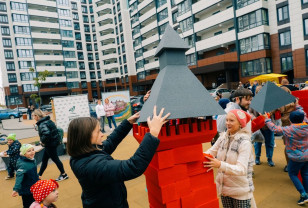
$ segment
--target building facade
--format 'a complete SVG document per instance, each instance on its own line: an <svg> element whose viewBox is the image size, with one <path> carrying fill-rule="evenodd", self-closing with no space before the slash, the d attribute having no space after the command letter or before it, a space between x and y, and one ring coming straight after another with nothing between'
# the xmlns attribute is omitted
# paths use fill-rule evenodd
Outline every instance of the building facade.
<svg viewBox="0 0 308 208"><path fill-rule="evenodd" d="M283 0L274 1L256 0L173 0L166 0L131 0L129 2L137 75L137 82L133 84L135 90L142 93L151 87L159 69L158 62L153 56L157 43L160 39L166 24L171 24L191 47L186 53L187 63L193 72L206 87L216 87L223 83L227 83L236 85L240 80L244 83L255 76L267 73L281 73L286 74L291 82L301 82L308 79L307 62L307 47L308 21L308 1L304 0L293 1Z"/></svg>

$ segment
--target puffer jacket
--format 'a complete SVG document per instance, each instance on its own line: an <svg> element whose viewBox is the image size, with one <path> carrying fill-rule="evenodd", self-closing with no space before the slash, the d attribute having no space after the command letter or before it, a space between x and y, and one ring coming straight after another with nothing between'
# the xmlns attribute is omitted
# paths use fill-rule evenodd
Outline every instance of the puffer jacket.
<svg viewBox="0 0 308 208"><path fill-rule="evenodd" d="M17 168L15 185L13 189L15 191L19 193L19 195L31 195L30 188L33 184L37 182L39 179L37 172L37 168L35 159L32 160L27 158L23 156L22 156L18 159L17 164Z"/></svg>
<svg viewBox="0 0 308 208"><path fill-rule="evenodd" d="M71 157L70 161L70 165L82 188L82 202L84 208L128 208L127 193L124 181L133 179L141 175L146 169L153 157L159 143L158 139L149 133L147 133L139 147L131 158L127 160L114 160L111 155L114 151L120 142L124 139L133 126L126 120L124 120L103 143L102 150L96 150L86 154L76 157Z"/></svg>
<svg viewBox="0 0 308 208"><path fill-rule="evenodd" d="M227 132L222 133L215 144L205 153L210 154L216 158L221 161L221 165L216 176L216 181L217 191L219 195L228 196L240 200L245 200L253 198L253 193L254 189L252 177L253 167L254 163L254 159L250 137L250 134L244 128L232 136L229 136Z"/></svg>
<svg viewBox="0 0 308 208"><path fill-rule="evenodd" d="M114 115L115 107L110 101L107 105L105 102L104 109L106 113L106 117L113 116Z"/></svg>
<svg viewBox="0 0 308 208"><path fill-rule="evenodd" d="M20 151L21 143L17 140L15 140L10 146L9 144L9 149L6 151L10 158L8 159L12 160L17 161L20 156Z"/></svg>
<svg viewBox="0 0 308 208"><path fill-rule="evenodd" d="M36 123L38 127L38 132L40 137L40 141L42 142L45 147L55 147L59 145L61 139L56 126L54 122L50 120L50 118L49 116L45 116Z"/></svg>

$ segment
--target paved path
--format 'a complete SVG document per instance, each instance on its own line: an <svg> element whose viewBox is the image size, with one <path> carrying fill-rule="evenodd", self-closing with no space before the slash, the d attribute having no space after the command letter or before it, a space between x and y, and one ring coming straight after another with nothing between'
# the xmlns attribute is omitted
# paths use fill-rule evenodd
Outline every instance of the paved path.
<svg viewBox="0 0 308 208"><path fill-rule="evenodd" d="M23 139L38 136L38 132L34 129L34 125L33 127L34 122L33 120L29 121L23 121L22 118L20 123L19 120L20 119L8 119L6 120L2 120L2 126L0 129L0 133L2 134L6 134L15 133L17 139Z"/></svg>

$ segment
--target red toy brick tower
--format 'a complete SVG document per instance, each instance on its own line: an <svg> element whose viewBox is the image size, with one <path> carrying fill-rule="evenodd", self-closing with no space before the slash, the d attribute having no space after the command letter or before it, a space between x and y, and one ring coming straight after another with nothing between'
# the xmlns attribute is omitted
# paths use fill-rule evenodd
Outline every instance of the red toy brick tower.
<svg viewBox="0 0 308 208"><path fill-rule="evenodd" d="M154 104L159 112L161 108L165 108L165 113L172 113L169 117L170 121L163 126L159 135L160 144L153 159L145 173L148 192L149 202L151 208L200 208L204 207L213 208L219 207L217 196L216 187L214 180L213 171L207 172L203 165L204 157L202 147L202 143L211 141L217 132L216 127L216 123L210 116L224 114L222 109L199 81L187 67L185 55L185 51L190 48L169 25L168 25L161 41L157 49L155 57L159 57L159 61L161 70L151 90L151 95L144 105L140 113L139 125L135 124L133 128L134 137L140 143L147 132L149 132L146 122L147 117L152 115ZM196 119L201 116L208 118L206 119Z"/></svg>

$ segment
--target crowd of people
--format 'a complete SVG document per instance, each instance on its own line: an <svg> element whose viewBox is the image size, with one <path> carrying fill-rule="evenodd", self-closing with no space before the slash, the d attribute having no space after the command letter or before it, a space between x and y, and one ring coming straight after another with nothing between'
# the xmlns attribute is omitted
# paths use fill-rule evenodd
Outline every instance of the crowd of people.
<svg viewBox="0 0 308 208"><path fill-rule="evenodd" d="M245 208L256 207L253 193L254 189L253 178L253 166L261 164L260 158L261 154L262 141L252 140L252 138L260 137L264 138L267 162L270 167L276 166L273 160L275 141L275 134L283 136L287 163L285 169L288 173L290 178L300 195L299 204L308 203L308 124L308 120L305 113L297 100L272 112L261 114L250 108L251 99L261 90L262 86L255 82L250 90L242 85L232 93L231 99L215 98L225 111L225 115L213 116L217 121L217 127L218 133L212 147L205 152L212 157L205 156L209 162L204 162L204 167L210 169L217 168L216 184L218 193L225 208ZM122 208L129 207L127 200L127 192L124 182L135 178L143 174L151 161L159 144L158 135L162 127L168 120L169 113L165 113L163 108L158 114L155 106L153 110L153 117L147 120L149 131L132 157L127 160L115 160L111 155L130 131L139 117L139 113L134 114L117 126L114 117L115 106L106 98L103 104L99 99L96 109L97 119L90 117L77 118L71 121L68 128L67 141L67 151L70 156L70 166L79 182L82 189L81 196L83 207L107 207ZM62 163L57 154L57 147L61 140L58 129L53 121L41 111L37 109L32 112L33 119L36 120L41 143L45 148L40 170L37 174L34 146L27 144L21 145L14 133L8 136L9 149L4 153L10 156L7 179L13 179L16 171L16 179L12 195L13 197L21 195L24 207L56 207L53 203L58 199L58 182L69 178L65 171ZM40 180L47 166L49 158L54 161L60 172L60 176L55 180ZM110 130L113 124L115 128L105 141L103 139L105 128L105 117L107 117ZM281 88L290 93L290 89L284 83ZM150 95L150 90L141 100L146 101ZM302 181L298 178L299 171L301 175Z"/></svg>

